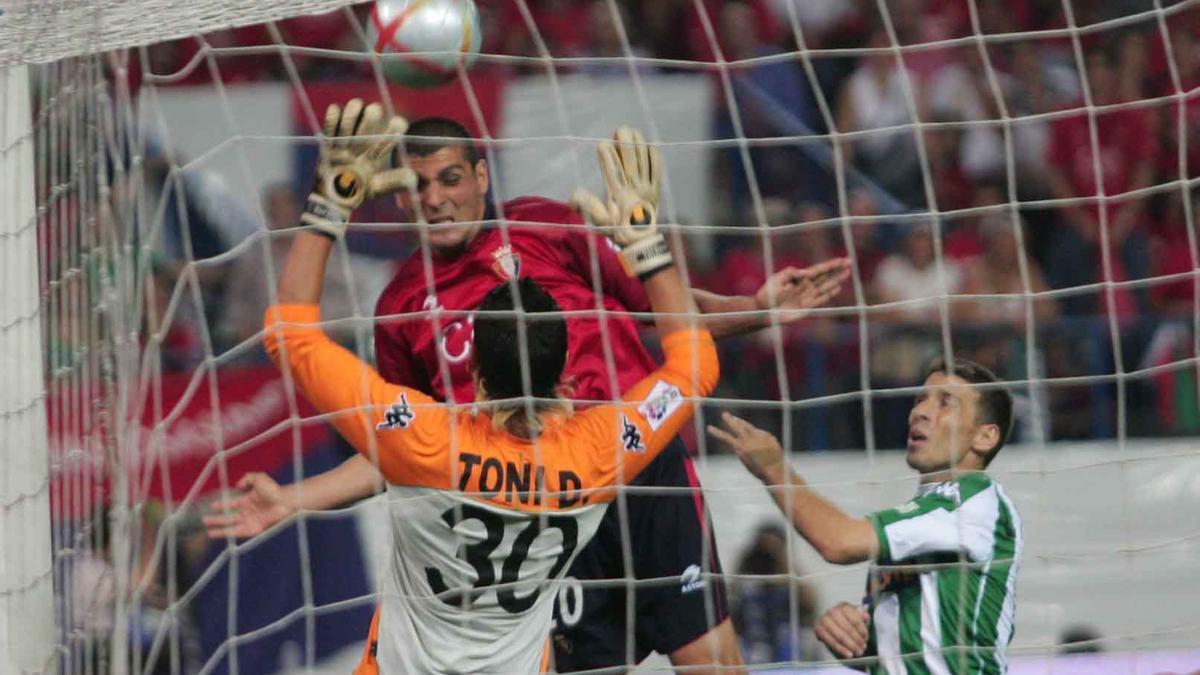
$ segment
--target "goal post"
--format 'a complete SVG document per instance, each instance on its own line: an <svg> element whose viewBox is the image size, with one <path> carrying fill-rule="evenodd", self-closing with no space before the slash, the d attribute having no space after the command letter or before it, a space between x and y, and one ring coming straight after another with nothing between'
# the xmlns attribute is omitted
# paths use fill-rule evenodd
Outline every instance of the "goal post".
<svg viewBox="0 0 1200 675"><path fill-rule="evenodd" d="M38 250L35 212L34 151L27 65L0 66L0 279L4 299L0 303L0 371L4 380L0 390L0 672L19 674L52 671L55 646L47 421L45 404L46 390L42 368L41 301L38 278Z"/></svg>

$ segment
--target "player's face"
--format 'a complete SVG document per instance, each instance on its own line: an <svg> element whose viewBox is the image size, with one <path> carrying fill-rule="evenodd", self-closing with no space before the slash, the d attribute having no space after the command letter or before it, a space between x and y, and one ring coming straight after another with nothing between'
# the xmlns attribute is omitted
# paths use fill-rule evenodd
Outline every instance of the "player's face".
<svg viewBox="0 0 1200 675"><path fill-rule="evenodd" d="M489 179L486 161L481 160L471 166L462 147L446 147L424 157L409 156L409 164L418 177L417 195L420 209L425 221L431 225L428 230L428 239L435 252L452 253L462 249L478 232L481 226L478 222L484 217ZM413 198L406 190L397 194L399 206L410 211L414 210Z"/></svg>
<svg viewBox="0 0 1200 675"><path fill-rule="evenodd" d="M958 465L971 449L979 430L976 416L981 394L960 377L935 372L926 379L922 393L917 396L909 416L907 464L923 474L946 470Z"/></svg>

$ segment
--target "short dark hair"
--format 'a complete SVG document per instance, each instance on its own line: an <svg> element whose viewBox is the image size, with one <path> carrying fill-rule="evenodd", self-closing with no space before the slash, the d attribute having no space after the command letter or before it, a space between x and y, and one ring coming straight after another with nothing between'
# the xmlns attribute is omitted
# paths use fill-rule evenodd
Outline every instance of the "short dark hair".
<svg viewBox="0 0 1200 675"><path fill-rule="evenodd" d="M404 136L404 150L411 155L422 157L428 156L446 147L461 147L468 162L473 169L481 157L470 131L463 125L452 119L444 117L425 117L411 123Z"/></svg>
<svg viewBox="0 0 1200 675"><path fill-rule="evenodd" d="M538 284L530 278L521 278L515 284L520 301L520 309L526 316L505 315L495 316L477 315L474 324L474 344L475 364L484 389L490 399L514 398L529 395L539 398L555 398L567 355L567 324L561 313L550 317L533 317L528 315L561 312L560 305ZM516 308L512 283L506 281L490 291L479 307L480 312L511 311ZM525 390L522 379L519 329L522 321L525 325L530 391Z"/></svg>
<svg viewBox="0 0 1200 675"><path fill-rule="evenodd" d="M989 464L1006 442L1013 426L1013 397L1010 391L991 370L970 360L959 358L948 361L943 358L938 358L931 363L926 373L926 378L935 373L943 373L958 377L971 384L992 385L979 388L980 398L976 421L981 424L996 424L999 428L999 440L986 456L985 465Z"/></svg>

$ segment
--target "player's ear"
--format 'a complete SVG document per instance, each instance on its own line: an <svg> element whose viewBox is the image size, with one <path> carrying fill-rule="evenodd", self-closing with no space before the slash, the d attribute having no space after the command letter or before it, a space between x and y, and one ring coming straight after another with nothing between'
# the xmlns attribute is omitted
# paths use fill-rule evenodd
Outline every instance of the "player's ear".
<svg viewBox="0 0 1200 675"><path fill-rule="evenodd" d="M480 158L475 162L474 171L475 171L479 194L486 194L489 188L490 180L488 164L486 159Z"/></svg>
<svg viewBox="0 0 1200 675"><path fill-rule="evenodd" d="M978 426L975 430L972 439L971 452L979 457L983 466L986 466L989 460L1000 440L1000 428L998 424L990 423L986 423Z"/></svg>

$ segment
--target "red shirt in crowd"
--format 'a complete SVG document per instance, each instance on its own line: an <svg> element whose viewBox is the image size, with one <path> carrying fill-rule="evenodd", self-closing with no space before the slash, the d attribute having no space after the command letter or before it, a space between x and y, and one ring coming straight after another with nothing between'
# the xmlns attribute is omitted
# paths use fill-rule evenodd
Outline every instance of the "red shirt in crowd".
<svg viewBox="0 0 1200 675"><path fill-rule="evenodd" d="M609 315L568 316L568 357L563 376L572 389L572 398L581 401L612 401L656 368L640 339L638 322L627 312L649 312L649 301L639 280L627 274L609 240L585 229L579 216L565 204L535 197L523 197L503 204L503 214L508 221L564 224L559 227L535 225L507 227L507 242L500 227L481 230L461 255L447 260L431 255L432 275L426 275L424 255L419 251L407 260L381 295L376 308L375 343L380 374L390 382L417 388L441 400L448 400L447 374L455 403L472 402L476 396L470 370L473 333L473 312L491 290L513 275L534 279L553 297L564 312L607 310ZM593 249L597 265L598 284L593 285ZM611 346L611 362L606 359L605 342ZM415 316L386 318L401 313ZM445 310L441 317L429 312Z"/></svg>
<svg viewBox="0 0 1200 675"><path fill-rule="evenodd" d="M1146 161L1155 162L1159 147L1154 136L1149 111L1142 109L1119 109L1097 115L1096 120L1102 181L1105 195L1112 196L1132 190L1133 177L1138 165ZM1099 195L1087 114L1081 110L1078 114L1059 119L1054 124L1048 151L1048 162L1064 174L1075 195L1085 197ZM1093 205L1091 209L1098 213L1097 207Z"/></svg>

